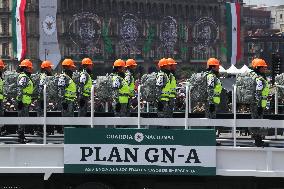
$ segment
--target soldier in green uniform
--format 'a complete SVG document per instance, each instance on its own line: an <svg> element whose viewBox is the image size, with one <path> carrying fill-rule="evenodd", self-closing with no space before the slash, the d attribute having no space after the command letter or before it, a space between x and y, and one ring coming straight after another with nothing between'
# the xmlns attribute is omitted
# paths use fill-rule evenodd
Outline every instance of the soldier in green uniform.
<svg viewBox="0 0 284 189"><path fill-rule="evenodd" d="M169 76L170 80L171 90L169 96L169 113L170 117L173 117L173 112L175 108L176 92L177 83L175 75L176 67L177 64L175 60L171 58L168 58L168 63L170 67L170 78Z"/></svg>
<svg viewBox="0 0 284 189"><path fill-rule="evenodd" d="M126 65L125 80L127 81L129 88L130 91L129 96L129 100L127 108L127 109L129 113L130 107L131 99L135 97L135 82L134 73L137 67L137 64L135 60L133 59L129 59L126 61Z"/></svg>
<svg viewBox="0 0 284 189"><path fill-rule="evenodd" d="M117 96L114 96L113 103L114 110L115 116L119 117L123 117L127 116L127 107L129 100L130 91L129 86L126 80L125 79L125 63L123 60L119 59L118 59L114 62L113 66L112 81L112 87L117 90L118 90Z"/></svg>
<svg viewBox="0 0 284 189"><path fill-rule="evenodd" d="M4 71L5 67L4 61L1 58L0 61L0 117L3 117L4 115L4 108L3 104L4 96L3 85L4 87L4 81L2 75ZM0 125L0 136L3 135L5 135L4 127L3 126L5 125Z"/></svg>
<svg viewBox="0 0 284 189"><path fill-rule="evenodd" d="M62 117L74 117L74 103L77 97L76 90L76 85L72 78L73 72L75 67L76 67L72 59L65 59L62 63L63 72L60 75L58 81L59 96L61 100L61 113Z"/></svg>
<svg viewBox="0 0 284 189"><path fill-rule="evenodd" d="M218 60L214 58L210 58L207 62L207 72L206 76L207 86L207 96L208 94L206 108L205 113L207 118L216 118L216 105L220 104L220 95L222 91L222 85L220 80L218 76L219 74L219 68L220 64L219 60Z"/></svg>
<svg viewBox="0 0 284 189"><path fill-rule="evenodd" d="M255 93L254 100L250 105L251 111L251 115L252 119L261 119L263 118L263 114L267 104L267 98L269 94L269 84L265 74L266 74L267 65L265 61L262 59L254 59L252 62L253 72L252 70L251 74L255 82ZM268 131L267 128L250 128L250 129L252 136L255 140L255 145L258 146L263 146L263 140Z"/></svg>
<svg viewBox="0 0 284 189"><path fill-rule="evenodd" d="M169 97L171 92L170 73L170 66L167 59L164 58L159 61L158 66L160 69L160 70L157 75L156 84L157 87L159 92L160 97L157 100L157 109L158 117L169 117Z"/></svg>
<svg viewBox="0 0 284 189"><path fill-rule="evenodd" d="M54 65L50 62L52 61L45 60L47 61L43 61L41 65L41 69L39 85L38 90L39 88L38 95L38 113L37 111L38 117L42 117L43 116L44 104L44 100L43 93L44 85L46 85L46 82L47 76L52 76L52 68Z"/></svg>
<svg viewBox="0 0 284 189"><path fill-rule="evenodd" d="M4 109L3 105L4 95L3 86L4 88L4 82L2 74L3 74L5 67L4 61L1 58L0 60L0 117L4 116ZM1 133L1 129L0 127L0 131Z"/></svg>
<svg viewBox="0 0 284 189"><path fill-rule="evenodd" d="M33 71L33 67L32 62L28 59L26 59L21 62L19 66L20 68L20 73L17 80L17 98L16 98L18 106L18 117L28 117L29 115L29 108L31 104L32 100L32 96L34 88L34 85L30 77ZM20 143L24 143L26 142L25 133L25 126L23 125L19 125L18 130L18 135L19 141ZM30 127L29 130L31 129Z"/></svg>
<svg viewBox="0 0 284 189"><path fill-rule="evenodd" d="M37 109L37 116L39 117L43 117L44 115L44 94L43 96L44 85L46 85L46 82L47 76L52 76L52 67L54 66L51 62L51 61L46 60L41 63L41 69L38 86L38 93L37 102L38 100ZM37 127L35 131L37 135L43 135L43 129L42 125ZM51 127L47 127L48 133L53 133L53 131L51 131ZM48 96L48 91L47 94Z"/></svg>
<svg viewBox="0 0 284 189"><path fill-rule="evenodd" d="M91 59L89 58L84 58L82 61L83 70L80 72L80 76L78 90L79 97L78 98L79 106L79 110L78 115L81 117L87 116L88 101L90 100L92 84L92 79L91 77L93 69L93 63Z"/></svg>

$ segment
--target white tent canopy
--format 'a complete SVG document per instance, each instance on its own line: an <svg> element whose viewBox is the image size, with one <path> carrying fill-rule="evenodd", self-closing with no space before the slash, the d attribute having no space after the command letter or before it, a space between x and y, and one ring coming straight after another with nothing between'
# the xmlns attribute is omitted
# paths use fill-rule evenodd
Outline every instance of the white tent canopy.
<svg viewBox="0 0 284 189"><path fill-rule="evenodd" d="M242 72L233 65L231 65L231 67L225 71L229 74L238 74Z"/></svg>
<svg viewBox="0 0 284 189"><path fill-rule="evenodd" d="M251 72L250 71L252 70L250 69L249 69L247 65L245 65L240 69L241 73Z"/></svg>
<svg viewBox="0 0 284 189"><path fill-rule="evenodd" d="M220 66L219 68L219 72L222 73L226 73L226 69L225 71L224 67Z"/></svg>

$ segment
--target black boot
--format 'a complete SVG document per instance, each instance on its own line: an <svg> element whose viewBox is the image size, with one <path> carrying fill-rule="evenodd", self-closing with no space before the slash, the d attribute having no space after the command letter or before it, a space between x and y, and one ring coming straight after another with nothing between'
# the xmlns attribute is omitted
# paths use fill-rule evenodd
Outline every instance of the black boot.
<svg viewBox="0 0 284 189"><path fill-rule="evenodd" d="M264 143L262 139L262 136L258 134L254 136L255 142L255 146L260 147L264 147Z"/></svg>
<svg viewBox="0 0 284 189"><path fill-rule="evenodd" d="M22 144L26 144L26 139L23 131L19 130L18 131L18 142Z"/></svg>

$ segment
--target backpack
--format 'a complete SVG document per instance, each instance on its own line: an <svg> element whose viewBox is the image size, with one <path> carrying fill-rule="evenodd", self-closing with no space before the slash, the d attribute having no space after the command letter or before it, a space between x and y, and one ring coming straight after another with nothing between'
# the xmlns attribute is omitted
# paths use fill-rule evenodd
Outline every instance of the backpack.
<svg viewBox="0 0 284 189"><path fill-rule="evenodd" d="M115 95L117 94L118 90L114 89L112 86L112 79L113 75L112 74L108 75L108 74L105 76L98 76L96 80L96 85L95 92L96 90L96 95L99 100L108 101L112 100Z"/></svg>
<svg viewBox="0 0 284 189"><path fill-rule="evenodd" d="M276 82L278 86L279 85L284 86L284 73L280 74L275 77L275 84ZM280 99L284 99L284 88L278 88L278 95Z"/></svg>
<svg viewBox="0 0 284 189"><path fill-rule="evenodd" d="M20 74L14 71L5 71L3 75L4 83L3 89L4 95L7 98L16 98L17 96L17 80L19 75Z"/></svg>
<svg viewBox="0 0 284 189"><path fill-rule="evenodd" d="M207 72L203 72L199 73L196 73L192 74L192 76L188 80L191 92L191 101L196 102L206 102L207 100L207 95L208 97L207 90Z"/></svg>
<svg viewBox="0 0 284 189"><path fill-rule="evenodd" d="M159 90L156 85L157 76L158 74L154 72L150 73L152 74L144 74L141 78L141 98L146 101L149 102L157 101L156 100L159 95Z"/></svg>
<svg viewBox="0 0 284 189"><path fill-rule="evenodd" d="M236 93L237 99L237 103L249 104L253 101L254 101L256 91L256 87L255 78L257 76L256 73L252 72L245 72L247 73L242 73L237 75L236 77L237 95Z"/></svg>

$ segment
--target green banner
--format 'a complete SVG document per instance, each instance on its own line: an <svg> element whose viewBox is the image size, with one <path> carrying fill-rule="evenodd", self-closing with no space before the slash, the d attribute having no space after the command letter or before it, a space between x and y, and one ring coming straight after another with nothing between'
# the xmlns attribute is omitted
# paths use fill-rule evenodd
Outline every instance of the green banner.
<svg viewBox="0 0 284 189"><path fill-rule="evenodd" d="M216 161L215 130L181 130L159 129L89 129L65 128L64 159L64 173L90 173L113 174L142 174L165 175L216 175Z"/></svg>
<svg viewBox="0 0 284 189"><path fill-rule="evenodd" d="M149 27L148 29L148 33L145 44L144 43L143 51L146 53L150 52L152 45L152 44L154 40L155 33L155 29L153 27Z"/></svg>

